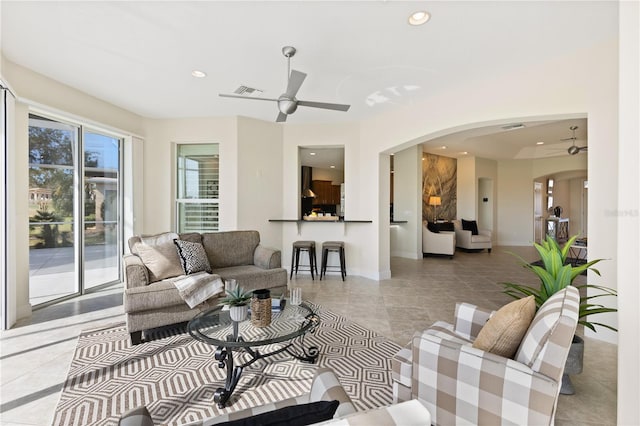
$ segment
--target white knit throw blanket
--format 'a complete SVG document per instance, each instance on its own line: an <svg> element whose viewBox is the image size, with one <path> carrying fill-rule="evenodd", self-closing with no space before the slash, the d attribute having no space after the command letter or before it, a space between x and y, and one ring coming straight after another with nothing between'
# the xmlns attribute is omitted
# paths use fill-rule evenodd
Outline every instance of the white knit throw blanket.
<svg viewBox="0 0 640 426"><path fill-rule="evenodd" d="M174 281L174 284L178 290L180 295L190 308L192 308L205 301L211 297L224 291L224 284L221 278L217 275L204 272L199 272Z"/></svg>

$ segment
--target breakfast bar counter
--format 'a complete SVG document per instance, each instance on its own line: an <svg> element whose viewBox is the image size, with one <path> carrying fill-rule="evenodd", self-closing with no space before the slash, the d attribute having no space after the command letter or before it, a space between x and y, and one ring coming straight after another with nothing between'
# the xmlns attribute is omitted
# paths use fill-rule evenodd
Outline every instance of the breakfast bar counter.
<svg viewBox="0 0 640 426"><path fill-rule="evenodd" d="M346 234L346 224L367 223L373 223L372 220L344 220L328 219L331 218L335 218L333 216L329 217L322 217L322 219L269 219L269 222L278 223L295 223L297 226L297 234L300 235L301 233L301 224L303 223L307 224L307 223L328 225L335 224L342 224L343 228L343 234L347 235Z"/></svg>

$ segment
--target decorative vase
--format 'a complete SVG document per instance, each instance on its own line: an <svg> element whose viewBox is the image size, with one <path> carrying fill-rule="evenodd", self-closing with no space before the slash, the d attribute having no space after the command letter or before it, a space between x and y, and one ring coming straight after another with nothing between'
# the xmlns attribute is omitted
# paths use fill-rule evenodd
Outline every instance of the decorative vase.
<svg viewBox="0 0 640 426"><path fill-rule="evenodd" d="M575 393L575 389L569 377L570 374L578 374L582 372L583 368L584 341L581 337L574 335L565 365L562 380L560 394L567 395L572 395Z"/></svg>
<svg viewBox="0 0 640 426"><path fill-rule="evenodd" d="M256 327L266 327L270 325L271 321L271 313L272 303L269 289L262 289L253 291L253 296L251 302L251 312L252 310L251 318L252 324Z"/></svg>
<svg viewBox="0 0 640 426"><path fill-rule="evenodd" d="M247 318L248 314L248 305L241 305L237 306L230 306L230 307L229 311L231 320L238 322L243 321Z"/></svg>

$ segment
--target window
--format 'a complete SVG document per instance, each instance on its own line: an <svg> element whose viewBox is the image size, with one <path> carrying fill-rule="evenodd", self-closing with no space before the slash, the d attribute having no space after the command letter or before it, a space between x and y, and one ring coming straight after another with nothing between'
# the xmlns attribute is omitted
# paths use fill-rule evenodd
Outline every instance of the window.
<svg viewBox="0 0 640 426"><path fill-rule="evenodd" d="M177 148L176 206L177 232L181 233L188 232L207 232L219 230L219 163L218 144L179 144Z"/></svg>

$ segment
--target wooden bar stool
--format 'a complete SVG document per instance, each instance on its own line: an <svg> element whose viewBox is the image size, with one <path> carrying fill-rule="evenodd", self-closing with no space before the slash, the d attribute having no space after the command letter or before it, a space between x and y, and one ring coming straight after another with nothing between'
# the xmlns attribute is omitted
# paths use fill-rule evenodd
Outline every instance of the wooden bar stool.
<svg viewBox="0 0 640 426"><path fill-rule="evenodd" d="M322 262L321 266L320 281L326 273L328 267L331 270L337 270L338 266L333 266L327 265L328 256L329 252L334 252L338 253L340 264L339 268L343 282L345 280L346 270L345 245L343 241L327 241L322 243Z"/></svg>
<svg viewBox="0 0 640 426"><path fill-rule="evenodd" d="M304 271L309 270L311 273L312 280L314 280L314 269L317 275L317 260L315 246L315 241L306 241L302 240L293 242L292 250L291 265L290 280L293 276L294 272L294 264L295 266L295 272L297 277L298 270ZM307 251L309 258L309 262L308 269L299 269L299 260L301 251Z"/></svg>

